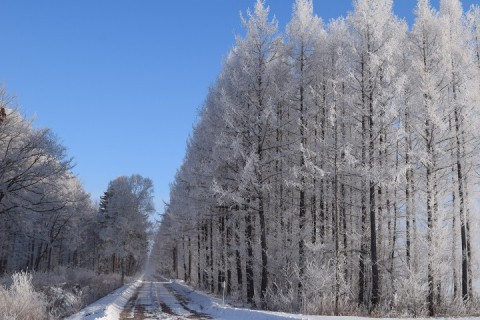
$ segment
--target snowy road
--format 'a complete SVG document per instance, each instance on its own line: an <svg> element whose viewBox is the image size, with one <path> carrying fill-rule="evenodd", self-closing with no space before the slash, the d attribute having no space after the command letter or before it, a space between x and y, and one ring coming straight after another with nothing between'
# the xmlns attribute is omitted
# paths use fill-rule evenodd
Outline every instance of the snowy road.
<svg viewBox="0 0 480 320"><path fill-rule="evenodd" d="M141 277L141 279L124 286L88 306L71 316L66 320L95 320L144 319L148 320L159 319L167 319L171 320L186 319L252 320L286 320L290 319L313 320L369 320L368 318L348 317L334 317L312 316L237 308L223 304L221 300L207 294L197 291L180 281L172 281L162 278L154 279Z"/></svg>
<svg viewBox="0 0 480 320"><path fill-rule="evenodd" d="M143 281L131 298L130 298L120 316L120 320L131 319L205 319L212 319L206 315L193 310L188 307L189 302L187 297L174 289L169 281L163 280L159 282L149 281Z"/></svg>

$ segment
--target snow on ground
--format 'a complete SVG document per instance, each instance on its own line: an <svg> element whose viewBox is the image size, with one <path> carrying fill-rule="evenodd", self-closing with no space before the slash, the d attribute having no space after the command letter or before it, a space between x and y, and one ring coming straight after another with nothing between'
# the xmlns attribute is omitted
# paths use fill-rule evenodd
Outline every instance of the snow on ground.
<svg viewBox="0 0 480 320"><path fill-rule="evenodd" d="M169 286L180 294L185 297L188 302L187 307L200 313L210 315L213 319L234 320L272 320L295 319L326 320L365 320L370 318L355 317L347 316L336 317L334 316L316 316L296 314L292 314L280 312L274 312L236 308L228 305L224 306L222 305L222 301L217 298L213 298L203 293L198 292L187 286L179 282L175 281ZM377 318L374 320L394 320L390 318ZM480 319L472 317L473 318L462 318L465 319ZM454 320L461 320L461 318L457 318Z"/></svg>
<svg viewBox="0 0 480 320"><path fill-rule="evenodd" d="M354 317L313 316L254 310L232 307L228 305L223 305L221 299L196 291L179 281L170 281L157 282L140 280L122 287L87 307L80 312L66 319L69 320L89 320L100 319L104 320L129 319L212 319L235 320L282 320L290 319L333 320L366 320L370 318ZM454 320L471 319L480 319L479 318L457 318ZM374 320L387 320L379 317Z"/></svg>
<svg viewBox="0 0 480 320"><path fill-rule="evenodd" d="M95 319L110 320L119 319L120 314L128 301L136 291L138 287L143 283L140 279L130 284L125 285L116 290L86 307L79 312L67 318L67 320L97 320Z"/></svg>

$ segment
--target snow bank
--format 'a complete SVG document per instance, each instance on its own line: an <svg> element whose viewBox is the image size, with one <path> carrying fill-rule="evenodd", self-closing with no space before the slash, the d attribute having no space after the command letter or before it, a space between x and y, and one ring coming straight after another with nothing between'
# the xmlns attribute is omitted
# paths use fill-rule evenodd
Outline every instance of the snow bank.
<svg viewBox="0 0 480 320"><path fill-rule="evenodd" d="M221 300L203 293L194 290L181 282L175 281L171 282L162 282L164 291L171 293L163 295L156 296L156 299L164 299L156 302L161 302L168 306L173 312L177 313L181 316L189 317L191 312L193 317L209 316L213 319L232 320L285 320L289 319L314 320L371 320L372 318L345 316L315 316L278 312L274 312L236 308L227 305L223 306ZM92 320L96 319L111 320L119 319L122 312L128 301L138 292L139 288L144 282L137 280L136 282L122 287L87 307L80 312L66 319L69 320ZM169 316L168 314L160 313L160 308L158 307L151 311L157 316ZM473 317L471 318L456 318L456 320L461 320L472 319L479 320ZM377 318L374 320L392 320L394 319ZM150 295L148 301L152 302L152 296ZM147 302L145 306L150 305ZM410 320L406 318L404 320Z"/></svg>
<svg viewBox="0 0 480 320"><path fill-rule="evenodd" d="M217 298L213 298L205 294L195 291L191 288L176 281L171 283L171 288L184 295L188 298L188 302L187 307L199 313L210 315L215 319L234 320L243 320L247 319L252 320L273 320L296 319L318 319L317 317L297 315L278 312L270 312L255 310L236 308L227 305L223 306L221 301ZM318 318L323 320L329 317L318 317Z"/></svg>
<svg viewBox="0 0 480 320"><path fill-rule="evenodd" d="M199 292L181 283L173 281L170 286L175 290L184 295L189 299L187 307L202 314L206 314L211 316L215 319L230 320L283 320L290 319L313 320L372 320L372 318L349 316L317 316L266 311L235 308L228 305L223 306L221 300ZM466 317L462 318L457 318L454 320L477 320L480 318L470 317ZM375 318L375 320L394 320L394 318ZM406 318L400 320L417 320L421 318ZM448 318L433 318L436 319L450 319Z"/></svg>
<svg viewBox="0 0 480 320"><path fill-rule="evenodd" d="M134 295L138 287L142 284L142 280L138 280L133 283L125 285L86 307L79 312L67 318L67 320L92 320L99 319L108 320L119 319L120 314L130 298Z"/></svg>

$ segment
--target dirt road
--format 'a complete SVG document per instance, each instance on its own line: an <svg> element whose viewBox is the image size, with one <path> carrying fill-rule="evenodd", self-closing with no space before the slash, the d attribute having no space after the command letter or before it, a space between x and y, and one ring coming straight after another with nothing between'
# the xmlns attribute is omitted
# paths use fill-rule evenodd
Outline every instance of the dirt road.
<svg viewBox="0 0 480 320"><path fill-rule="evenodd" d="M136 292L128 302L120 317L121 320L130 319L204 319L212 319L207 315L199 313L187 307L189 302L187 297L176 291L170 286L170 282L165 279L161 281L157 282L153 281L143 281L142 285L138 288Z"/></svg>

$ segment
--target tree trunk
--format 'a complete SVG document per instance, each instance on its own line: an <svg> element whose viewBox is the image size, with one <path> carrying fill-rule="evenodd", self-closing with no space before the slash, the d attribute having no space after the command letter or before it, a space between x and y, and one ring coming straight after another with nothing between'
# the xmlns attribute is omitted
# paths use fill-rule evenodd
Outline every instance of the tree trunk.
<svg viewBox="0 0 480 320"><path fill-rule="evenodd" d="M200 287L203 283L202 279L201 264L201 234L202 234L200 225L202 224L200 222L199 225L197 227L197 283Z"/></svg>
<svg viewBox="0 0 480 320"><path fill-rule="evenodd" d="M187 282L187 277L188 279L187 272L188 272L187 267L187 263L185 257L186 252L185 245L185 238L186 237L182 236L182 248L183 266L183 277L185 282Z"/></svg>
<svg viewBox="0 0 480 320"><path fill-rule="evenodd" d="M410 270L411 265L410 260L411 262L411 228L410 224L412 207L411 204L411 180L410 173L411 175L410 160L411 146L409 128L409 114L407 109L405 112L405 149L406 147L405 154L406 176L405 197L406 197L405 201L406 205L405 212L405 217L406 226L405 230L406 234L406 258L407 266Z"/></svg>
<svg viewBox="0 0 480 320"><path fill-rule="evenodd" d="M173 264L172 266L173 270L172 270L175 275L175 278L178 279L177 261L177 249L176 244L173 248L172 253L172 260Z"/></svg>
<svg viewBox="0 0 480 320"><path fill-rule="evenodd" d="M434 151L433 146L433 129L430 120L427 118L425 127L427 142L426 147L429 161L427 165L426 173L427 211L427 238L428 254L427 279L428 283L427 304L429 316L434 316L435 312L434 299L434 289L435 281L434 283L433 265L434 261L433 260L433 236L434 232L433 227L434 227L433 222L434 201L433 176Z"/></svg>
<svg viewBox="0 0 480 320"><path fill-rule="evenodd" d="M121 261L121 283L122 285L126 282L124 281L125 279L125 257L122 256Z"/></svg>
<svg viewBox="0 0 480 320"><path fill-rule="evenodd" d="M459 209L461 238L462 260L462 298L465 302L469 300L469 292L468 288L469 284L468 263L467 236L465 213L464 186L463 188L464 179L462 170L461 155L460 127L460 124L458 107L455 107L454 115L455 119L455 128L456 150L456 162L457 180L459 203ZM455 97L455 85L453 91Z"/></svg>
<svg viewBox="0 0 480 320"><path fill-rule="evenodd" d="M364 297L365 290L366 268L366 264L365 257L367 248L366 247L366 233L367 225L366 227L367 211L367 202L366 195L367 191L366 186L366 178L362 178L361 205L361 242L359 260L359 292L358 301L360 305L364 305L365 301L365 295ZM366 120L364 115L362 118L362 136L363 140L362 147L362 167L364 168L366 164Z"/></svg>
<svg viewBox="0 0 480 320"><path fill-rule="evenodd" d="M378 304L379 300L379 285L378 264L377 257L376 222L375 189L375 182L370 179L369 186L370 202L369 200L370 208L370 248L372 275L372 292L371 301L372 309L374 310ZM373 99L370 94L369 101L369 167L372 173L374 169L374 153L375 149L374 136L375 135L374 128L374 123L373 119L374 115L373 104Z"/></svg>
<svg viewBox="0 0 480 320"><path fill-rule="evenodd" d="M246 275L247 297L247 302L252 304L253 307L255 305L254 296L254 279L253 262L254 258L253 253L253 223L251 214L247 213L245 217L246 228L245 233L247 250L246 269Z"/></svg>
<svg viewBox="0 0 480 320"><path fill-rule="evenodd" d="M457 199L456 196L456 192L458 189L457 182L455 178L456 174L456 167L454 164L451 169L451 173L452 191L451 195L452 199L452 262L453 266L452 267L453 289L453 299L456 300L458 296L457 271L457 255L456 251L457 243L457 228L456 213L457 215L456 206ZM451 153L450 155L452 159L455 159L455 147L451 145ZM452 120L449 116L449 131L453 132Z"/></svg>
<svg viewBox="0 0 480 320"><path fill-rule="evenodd" d="M189 235L188 240L188 275L188 281L191 282L192 280L192 251L191 242L191 238Z"/></svg>
<svg viewBox="0 0 480 320"><path fill-rule="evenodd" d="M241 260L240 245L241 245L240 241L239 228L240 227L238 221L236 224L235 238L236 244L235 256L236 264L237 284L237 290L241 293L243 292L243 288L242 267Z"/></svg>
<svg viewBox="0 0 480 320"><path fill-rule="evenodd" d="M267 246L266 233L265 214L264 210L263 197L260 200L260 206L259 217L261 236L260 242L261 246L262 265L261 280L261 298L263 307L265 307L266 299L266 293L268 282L268 263Z"/></svg>
<svg viewBox="0 0 480 320"><path fill-rule="evenodd" d="M305 264L305 243L304 234L306 210L305 203L305 177L304 179L305 161L303 151L306 147L306 138L305 133L306 121L304 113L305 112L304 99L304 86L303 82L304 76L304 66L305 60L303 43L301 44L300 69L301 81L299 90L300 98L299 103L300 121L299 125L301 150L299 154L300 162L300 172L301 170L299 197L299 238L298 242L299 254L299 272L298 295L300 304L302 303L303 289L303 279Z"/></svg>
<svg viewBox="0 0 480 320"><path fill-rule="evenodd" d="M213 240L213 216L211 216L209 222L209 227L210 253L210 258L209 271L210 269L209 278L210 282L209 283L209 288L211 292L214 292L214 269Z"/></svg>

